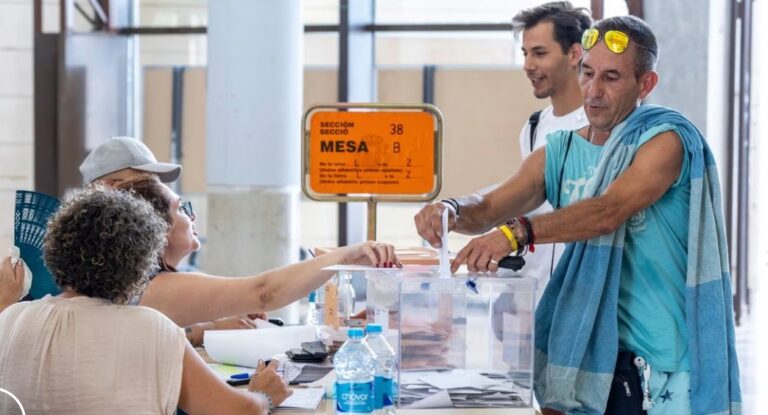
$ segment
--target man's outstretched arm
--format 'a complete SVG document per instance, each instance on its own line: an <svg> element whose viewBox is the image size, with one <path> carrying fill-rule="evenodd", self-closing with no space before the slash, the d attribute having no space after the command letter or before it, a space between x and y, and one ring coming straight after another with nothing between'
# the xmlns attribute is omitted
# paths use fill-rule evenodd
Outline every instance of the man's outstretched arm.
<svg viewBox="0 0 768 415"><path fill-rule="evenodd" d="M563 209L531 219L537 243L568 242L588 239L613 232L630 217L658 201L668 190L679 176L681 171L683 158L683 146L681 140L675 133L669 131L660 134L650 140L637 151L635 158L629 168L610 184L603 195L578 202Z"/></svg>
<svg viewBox="0 0 768 415"><path fill-rule="evenodd" d="M659 200L674 183L681 171L683 156L683 147L679 137L674 132L665 132L651 139L639 149L632 164L611 184L602 195L574 203L560 210L531 218L531 223L535 236L535 243L569 242L588 239L613 232L630 217ZM496 262L511 252L510 242L500 230L493 230L474 239L458 253L451 268L455 272L461 264L466 263L470 271L496 271L497 267ZM520 215L516 212L505 219Z"/></svg>
<svg viewBox="0 0 768 415"><path fill-rule="evenodd" d="M540 206L545 200L544 168L545 162L545 148L540 148L526 158L513 176L493 189L489 191L456 198L459 205L459 213L458 217L451 211L449 218L449 231L454 231L465 234L480 234L503 222L510 217L523 214ZM446 206L441 203L433 203L424 207L414 218L418 233L434 247L439 247L442 233L441 220L441 215Z"/></svg>

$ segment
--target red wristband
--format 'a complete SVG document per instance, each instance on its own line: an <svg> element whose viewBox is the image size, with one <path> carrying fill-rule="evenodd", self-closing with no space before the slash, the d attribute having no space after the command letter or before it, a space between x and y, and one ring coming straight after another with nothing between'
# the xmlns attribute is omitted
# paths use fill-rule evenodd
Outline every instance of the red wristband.
<svg viewBox="0 0 768 415"><path fill-rule="evenodd" d="M518 220L524 227L526 231L527 235L528 243L530 252L535 252L534 241L535 241L535 237L531 222L527 216L519 216Z"/></svg>

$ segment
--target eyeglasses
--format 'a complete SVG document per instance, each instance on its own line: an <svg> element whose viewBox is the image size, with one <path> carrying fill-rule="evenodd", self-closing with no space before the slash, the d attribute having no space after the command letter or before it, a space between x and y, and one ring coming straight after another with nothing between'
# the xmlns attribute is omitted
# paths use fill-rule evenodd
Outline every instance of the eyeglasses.
<svg viewBox="0 0 768 415"><path fill-rule="evenodd" d="M191 219L195 219L196 215L192 206L191 201L185 201L181 203L180 207L183 212Z"/></svg>
<svg viewBox="0 0 768 415"><path fill-rule="evenodd" d="M610 30L604 33L603 38L606 45L609 50L616 54L624 53L629 45L629 36L624 32L617 30ZM600 33L598 29L594 28L589 28L582 34L581 44L584 50L590 50L596 45L600 37ZM652 49L634 42L636 46L649 51L655 56L657 55Z"/></svg>

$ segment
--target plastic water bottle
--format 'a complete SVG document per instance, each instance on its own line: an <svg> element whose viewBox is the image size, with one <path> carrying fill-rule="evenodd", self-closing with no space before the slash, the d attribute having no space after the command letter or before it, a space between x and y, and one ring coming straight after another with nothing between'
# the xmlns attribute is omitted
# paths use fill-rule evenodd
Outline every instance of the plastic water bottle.
<svg viewBox="0 0 768 415"><path fill-rule="evenodd" d="M324 287L321 287L315 291L316 296L315 297L315 306L317 314L317 325L321 325L325 324L325 292Z"/></svg>
<svg viewBox="0 0 768 415"><path fill-rule="evenodd" d="M374 414L388 415L395 414L396 389L395 376L396 366L395 353L393 349L387 341L382 332L382 326L379 324L367 324L367 331L366 342L373 352L376 359L376 364L374 386Z"/></svg>
<svg viewBox="0 0 768 415"><path fill-rule="evenodd" d="M355 300L355 292L351 282L351 274L347 272L339 272L338 277L338 314L341 326L346 326L351 318L354 314Z"/></svg>
<svg viewBox="0 0 768 415"><path fill-rule="evenodd" d="M311 292L308 298L308 305L306 319L305 321L307 325L317 326L322 324L322 315L320 311L317 306L316 299L316 292Z"/></svg>
<svg viewBox="0 0 768 415"><path fill-rule="evenodd" d="M334 369L336 376L335 392L336 400L336 414L344 414L368 415L373 414L373 388L376 360L373 352L363 339L364 332L362 328L349 328L348 333L348 339L335 355L334 360Z"/></svg>

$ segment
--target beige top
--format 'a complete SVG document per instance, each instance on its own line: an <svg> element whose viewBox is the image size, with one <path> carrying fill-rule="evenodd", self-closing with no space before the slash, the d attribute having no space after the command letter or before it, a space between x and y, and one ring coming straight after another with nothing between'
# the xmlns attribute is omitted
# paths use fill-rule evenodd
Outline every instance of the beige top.
<svg viewBox="0 0 768 415"><path fill-rule="evenodd" d="M85 297L65 298L47 296L40 300L15 304L0 313L0 388L8 390L20 400L27 414L76 414L80 415L125 414L174 414L178 404L186 339L182 330L158 311L140 306L115 305L101 299ZM9 399L0 399L0 414L20 413L8 404L16 404Z"/></svg>

